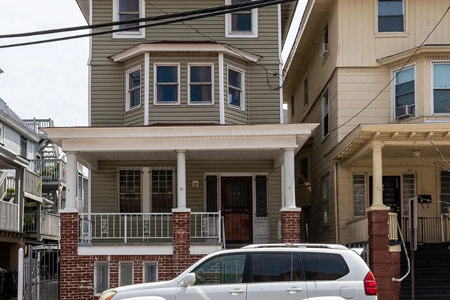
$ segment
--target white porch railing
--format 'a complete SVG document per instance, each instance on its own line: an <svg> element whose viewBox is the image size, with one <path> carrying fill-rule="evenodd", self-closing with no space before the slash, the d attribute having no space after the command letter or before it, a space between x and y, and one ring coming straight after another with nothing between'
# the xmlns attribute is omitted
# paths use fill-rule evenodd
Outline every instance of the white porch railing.
<svg viewBox="0 0 450 300"><path fill-rule="evenodd" d="M123 241L124 243L142 240L143 241L151 239L172 239L172 213L93 213L89 214L80 214L80 243L89 243L93 241L111 240Z"/></svg>
<svg viewBox="0 0 450 300"><path fill-rule="evenodd" d="M417 242L420 244L439 243L443 243L450 242L450 221L445 213L440 217L418 217L417 222ZM409 222L409 218L402 218L402 231L403 235L407 241L410 241Z"/></svg>
<svg viewBox="0 0 450 300"><path fill-rule="evenodd" d="M389 212L389 235L389 239L392 240L397 241L398 239L398 214L393 212Z"/></svg>
<svg viewBox="0 0 450 300"><path fill-rule="evenodd" d="M364 242L368 241L369 236L368 235L368 221L367 217L360 219L347 223L351 235L348 244L352 244Z"/></svg>
<svg viewBox="0 0 450 300"><path fill-rule="evenodd" d="M53 214L43 211L41 211L40 216L40 234L42 235L55 237L59 237L60 233L60 217L57 215Z"/></svg>
<svg viewBox="0 0 450 300"><path fill-rule="evenodd" d="M218 238L221 243L221 215L220 211L215 213L213 212L192 212L190 218L190 232L191 238Z"/></svg>
<svg viewBox="0 0 450 300"><path fill-rule="evenodd" d="M18 211L18 205L16 204L3 201L0 200L0 230L6 231L19 232Z"/></svg>

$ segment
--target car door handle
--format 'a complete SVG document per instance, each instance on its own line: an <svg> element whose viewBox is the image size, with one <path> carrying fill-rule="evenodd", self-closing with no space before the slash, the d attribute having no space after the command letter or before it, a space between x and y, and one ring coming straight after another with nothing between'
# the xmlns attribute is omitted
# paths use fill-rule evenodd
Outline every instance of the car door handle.
<svg viewBox="0 0 450 300"><path fill-rule="evenodd" d="M244 291L240 289L234 289L228 292L234 296L238 296L237 295L245 293L244 292Z"/></svg>
<svg viewBox="0 0 450 300"><path fill-rule="evenodd" d="M295 294L302 291L302 288L294 287L290 287L292 288L287 289L287 293L288 292L291 294Z"/></svg>

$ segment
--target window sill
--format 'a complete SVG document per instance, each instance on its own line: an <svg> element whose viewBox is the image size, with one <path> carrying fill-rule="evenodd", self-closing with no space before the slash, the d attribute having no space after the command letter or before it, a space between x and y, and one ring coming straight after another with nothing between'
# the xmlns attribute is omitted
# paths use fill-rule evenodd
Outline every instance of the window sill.
<svg viewBox="0 0 450 300"><path fill-rule="evenodd" d="M180 101L176 101L178 102L154 102L153 104L156 106L171 106L180 105Z"/></svg>
<svg viewBox="0 0 450 300"><path fill-rule="evenodd" d="M378 32L376 33L375 34L375 38L405 38L409 36L410 35L406 32Z"/></svg>
<svg viewBox="0 0 450 300"><path fill-rule="evenodd" d="M229 32L224 36L227 38L258 38L258 34L256 33L237 33Z"/></svg>
<svg viewBox="0 0 450 300"><path fill-rule="evenodd" d="M140 105L129 108L125 110L126 113L131 112L137 110L142 107L141 103Z"/></svg>
<svg viewBox="0 0 450 300"><path fill-rule="evenodd" d="M228 104L227 106L232 109L241 111L245 112L245 109L241 107L236 106Z"/></svg>
<svg viewBox="0 0 450 300"><path fill-rule="evenodd" d="M214 101L210 102L204 101L193 102L189 101L188 104L188 105L199 106L213 106L215 104Z"/></svg>

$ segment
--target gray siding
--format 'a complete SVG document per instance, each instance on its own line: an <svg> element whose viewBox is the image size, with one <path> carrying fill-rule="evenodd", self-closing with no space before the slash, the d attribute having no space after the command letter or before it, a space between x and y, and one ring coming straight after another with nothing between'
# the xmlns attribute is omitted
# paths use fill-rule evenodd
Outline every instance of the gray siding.
<svg viewBox="0 0 450 300"><path fill-rule="evenodd" d="M124 116L124 102L123 91L120 84L123 80L123 65L113 63L109 57L133 46L140 43L162 41L211 41L191 28L180 23L146 29L146 39L113 39L111 34L92 37L91 78L91 126L134 126L141 123L142 118L139 113ZM204 34L221 43L226 43L261 56L260 63L274 73L278 72L279 61L278 44L278 6L273 6L258 9L259 22L258 28L259 34L258 38L225 38L225 16L218 16L189 22L189 24ZM248 121L235 116L228 123L280 123L280 101L279 92L268 87L267 82L266 71L255 65L249 65L248 72ZM216 108L212 110L199 108L190 110L186 113L182 112L182 116L178 115L178 111L174 114L172 109L154 116L150 108L150 122L170 122L170 116L175 115L175 120L205 123L218 122L216 118ZM214 0L176 1L158 0L151 3L168 13L222 5L226 2L222 0ZM93 23L112 22L112 0L93 0ZM147 3L146 8L146 16L154 16L164 14ZM278 78L270 75L272 87L278 87ZM98 31L106 29L95 29Z"/></svg>

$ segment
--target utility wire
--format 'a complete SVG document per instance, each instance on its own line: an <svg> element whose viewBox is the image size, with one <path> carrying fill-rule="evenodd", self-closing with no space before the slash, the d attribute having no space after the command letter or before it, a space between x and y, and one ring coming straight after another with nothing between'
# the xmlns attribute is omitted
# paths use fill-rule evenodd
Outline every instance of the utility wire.
<svg viewBox="0 0 450 300"><path fill-rule="evenodd" d="M450 6L449 6L438 22L434 27L429 33L423 41L416 49L399 71L397 71L393 77L383 89L366 105L356 114L353 116L348 120L336 128L329 131L329 133L331 133L337 130L338 130L349 123L362 113L365 110L384 92L391 84L397 77L399 73L403 71L405 68L416 55L417 53L424 45L429 38L441 23L450 10Z"/></svg>
<svg viewBox="0 0 450 300"><path fill-rule="evenodd" d="M252 63L261 68L266 72L266 83L269 88L273 90L278 90L282 88L283 84L280 86L273 87L270 82L269 75L270 74L274 76L274 77L279 75L276 71L274 74L274 72L270 70L266 67L256 62L252 62ZM198 33L198 34L211 41L215 43L221 44L230 50L233 50L227 44L223 44L219 42L213 38L201 32L201 31L194 27L183 21L181 21L182 24ZM147 0L145 2L154 8L167 15L170 14L151 2ZM243 58L245 58L245 56L239 53L236 53Z"/></svg>
<svg viewBox="0 0 450 300"><path fill-rule="evenodd" d="M12 38L51 34L58 33L91 29L106 27L144 22L158 21L173 18L185 17L195 15L200 15L208 13L220 12L224 10L234 10L232 12L249 9L254 7L262 7L270 5L273 5L274 0L255 0L255 1L236 3L238 4L225 5L207 8L181 12L153 17L139 18L129 20L112 22L102 23L97 24L80 26L61 28L54 29L20 33L0 35L0 38ZM279 2L292 2L298 0L286 0L284 1L276 1ZM125 29L130 30L130 27Z"/></svg>

